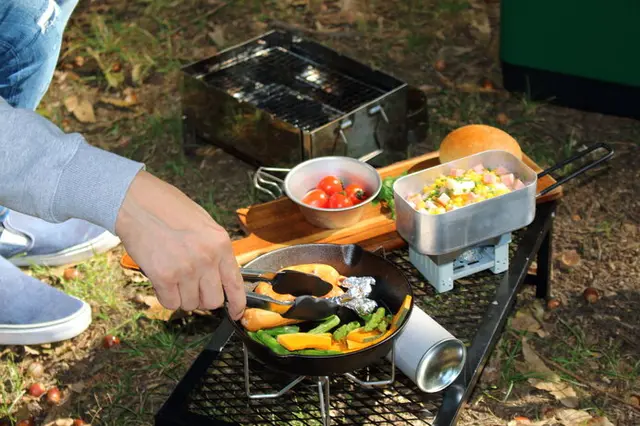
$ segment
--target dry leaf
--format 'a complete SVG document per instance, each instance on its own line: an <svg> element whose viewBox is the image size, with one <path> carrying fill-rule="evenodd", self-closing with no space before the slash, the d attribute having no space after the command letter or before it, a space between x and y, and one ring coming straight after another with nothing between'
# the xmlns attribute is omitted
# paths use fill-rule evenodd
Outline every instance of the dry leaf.
<svg viewBox="0 0 640 426"><path fill-rule="evenodd" d="M570 385L564 382L552 382L542 381L535 379L528 379L529 383L533 385L536 389L548 391L563 405L570 408L575 408L579 406L579 400L575 391Z"/></svg>
<svg viewBox="0 0 640 426"><path fill-rule="evenodd" d="M608 418L604 417L595 417L593 418L587 422L587 426L614 426L614 424L609 421Z"/></svg>
<svg viewBox="0 0 640 426"><path fill-rule="evenodd" d="M40 355L40 352L37 350L30 347L26 345L24 345L24 348L25 352L31 355Z"/></svg>
<svg viewBox="0 0 640 426"><path fill-rule="evenodd" d="M149 319L155 319L165 321L167 321L171 318L174 311L167 309L163 307L155 296L149 296L141 295L135 299L140 301L149 307L144 313Z"/></svg>
<svg viewBox="0 0 640 426"><path fill-rule="evenodd" d="M76 109L79 103L78 97L74 95L66 98L62 101L68 111L71 113Z"/></svg>
<svg viewBox="0 0 640 426"><path fill-rule="evenodd" d="M64 104L68 111L72 113L80 122L87 123L94 123L96 120L94 111L93 106L88 100L84 99L80 99L74 95L63 100Z"/></svg>
<svg viewBox="0 0 640 426"><path fill-rule="evenodd" d="M223 47L225 43L225 33L224 29L221 25L217 25L214 29L214 30L208 33L208 34L211 39L216 45L219 48Z"/></svg>
<svg viewBox="0 0 640 426"><path fill-rule="evenodd" d="M541 329L540 323L526 310L520 310L516 312L516 313L511 323L511 327L516 330L523 331L532 332L536 332Z"/></svg>
<svg viewBox="0 0 640 426"><path fill-rule="evenodd" d="M118 107L125 108L133 106L137 104L138 103L136 98L134 97L129 97L123 100L117 98L105 97L100 97L100 101L104 103L110 104Z"/></svg>
<svg viewBox="0 0 640 426"><path fill-rule="evenodd" d="M86 386L84 382L77 382L70 385L69 384L69 389L73 391L73 392L80 393L83 391Z"/></svg>
<svg viewBox="0 0 640 426"><path fill-rule="evenodd" d="M58 419L48 423L44 426L73 426L74 419L70 418L64 418L62 419Z"/></svg>
<svg viewBox="0 0 640 426"><path fill-rule="evenodd" d="M586 424L586 422L592 419L591 415L586 412L581 410L569 409L560 409L555 414L556 419L561 422L563 426L582 426Z"/></svg>
<svg viewBox="0 0 640 426"><path fill-rule="evenodd" d="M543 377L543 380L532 378L528 379L528 382L537 389L548 391L558 400L567 407L574 408L580 404L574 389L569 384L562 382L560 377L550 369L546 365L543 361L533 350L524 337L522 340L522 350L524 358L530 371L537 373Z"/></svg>

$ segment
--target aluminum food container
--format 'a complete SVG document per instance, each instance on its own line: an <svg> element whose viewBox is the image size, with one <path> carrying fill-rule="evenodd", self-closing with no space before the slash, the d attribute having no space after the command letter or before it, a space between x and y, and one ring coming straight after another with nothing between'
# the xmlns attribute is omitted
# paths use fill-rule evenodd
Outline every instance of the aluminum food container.
<svg viewBox="0 0 640 426"><path fill-rule="evenodd" d="M357 223L364 212L365 206L373 201L380 191L382 186L382 179L375 168L361 160L348 157L328 156L305 161L289 171L284 180L284 192L292 201L298 205L306 220L317 227L332 229L348 227ZM368 198L360 204L350 207L339 209L318 208L304 204L302 200L309 191L315 188L318 182L327 175L334 175L349 183L357 183L363 186Z"/></svg>
<svg viewBox="0 0 640 426"><path fill-rule="evenodd" d="M408 175L398 179L394 185L394 196L397 214L397 231L416 251L428 255L439 255L448 253L477 244L498 236L524 227L530 224L535 217L536 203L537 174L520 160L509 152L497 150L489 150ZM432 183L442 174L447 175L452 168L469 169L480 164L490 168L505 167L524 183L524 188L487 200L476 203L442 214L434 215L418 212L407 202L406 197L411 194L419 192L427 185Z"/></svg>

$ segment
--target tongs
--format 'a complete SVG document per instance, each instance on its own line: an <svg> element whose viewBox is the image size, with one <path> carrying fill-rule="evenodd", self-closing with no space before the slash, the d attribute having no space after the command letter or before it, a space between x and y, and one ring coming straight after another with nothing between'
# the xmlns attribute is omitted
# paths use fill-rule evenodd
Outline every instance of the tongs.
<svg viewBox="0 0 640 426"><path fill-rule="evenodd" d="M325 295L333 288L331 284L314 275L292 270L286 270L278 272L241 268L241 273L246 281L265 281L270 282L274 291L280 294L290 294L296 297L294 301L283 301L271 298L271 297L253 292L246 292L248 306L272 311L280 313L284 318L304 320L320 320L336 313L339 307L335 301L319 297Z"/></svg>
<svg viewBox="0 0 640 426"><path fill-rule="evenodd" d="M335 313L339 306L336 302L318 297L327 294L334 286L317 276L293 270L287 270L276 272L245 268L240 268L241 273L244 279L251 282L258 281L270 282L274 291L280 294L290 294L297 297L294 301L281 301L253 292L246 291L248 305L280 313L285 318L305 320L314 320L323 319ZM143 274L145 273L127 253L121 260L121 265L127 269L135 270Z"/></svg>

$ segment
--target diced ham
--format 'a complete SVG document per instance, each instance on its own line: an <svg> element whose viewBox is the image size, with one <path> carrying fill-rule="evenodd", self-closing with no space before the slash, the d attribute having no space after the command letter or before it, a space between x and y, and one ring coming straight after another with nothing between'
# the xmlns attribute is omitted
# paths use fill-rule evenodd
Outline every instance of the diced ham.
<svg viewBox="0 0 640 426"><path fill-rule="evenodd" d="M507 169L501 166L500 166L495 169L495 173L500 176L503 175L510 173Z"/></svg>
<svg viewBox="0 0 640 426"><path fill-rule="evenodd" d="M479 197L478 195L472 192L470 192L466 194L468 202L475 202Z"/></svg>
<svg viewBox="0 0 640 426"><path fill-rule="evenodd" d="M524 188L525 186L521 180L518 179L517 178L513 187L514 190L518 190Z"/></svg>
<svg viewBox="0 0 640 426"><path fill-rule="evenodd" d="M513 186L515 179L513 174L511 173L500 176L502 177L501 178L501 182L505 185L510 188Z"/></svg>
<svg viewBox="0 0 640 426"><path fill-rule="evenodd" d="M450 170L450 176L455 177L461 177L464 175L465 171L466 170L453 168L453 169Z"/></svg>
<svg viewBox="0 0 640 426"><path fill-rule="evenodd" d="M479 164L474 167L473 166L473 170L477 173L482 173L484 171L484 167L483 164Z"/></svg>
<svg viewBox="0 0 640 426"><path fill-rule="evenodd" d="M430 209L437 208L437 205L431 201L429 200L430 201L426 201L425 206L426 209Z"/></svg>
<svg viewBox="0 0 640 426"><path fill-rule="evenodd" d="M407 197L407 201L411 204L413 204L413 207L420 201L422 200L421 195L418 193L414 194L411 194L411 195Z"/></svg>
<svg viewBox="0 0 640 426"><path fill-rule="evenodd" d="M442 193L437 199L437 200L442 206L446 206L449 201L450 201L450 197L445 193Z"/></svg>
<svg viewBox="0 0 640 426"><path fill-rule="evenodd" d="M483 182L486 184L492 184L496 183L497 179L495 175L489 173L485 173L483 176Z"/></svg>

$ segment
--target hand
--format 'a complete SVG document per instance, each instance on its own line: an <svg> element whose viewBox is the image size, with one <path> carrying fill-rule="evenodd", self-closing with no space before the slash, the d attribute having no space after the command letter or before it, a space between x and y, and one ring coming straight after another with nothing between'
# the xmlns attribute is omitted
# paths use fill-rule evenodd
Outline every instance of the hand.
<svg viewBox="0 0 640 426"><path fill-rule="evenodd" d="M233 319L239 319L244 311L246 300L243 283L227 232L211 218L207 212L178 189L142 170L133 181L120 208L116 222L116 233L121 239L128 253L142 269L154 286L160 303L168 309L181 309L188 311L196 309L214 309L223 305L226 293L229 312Z"/></svg>

